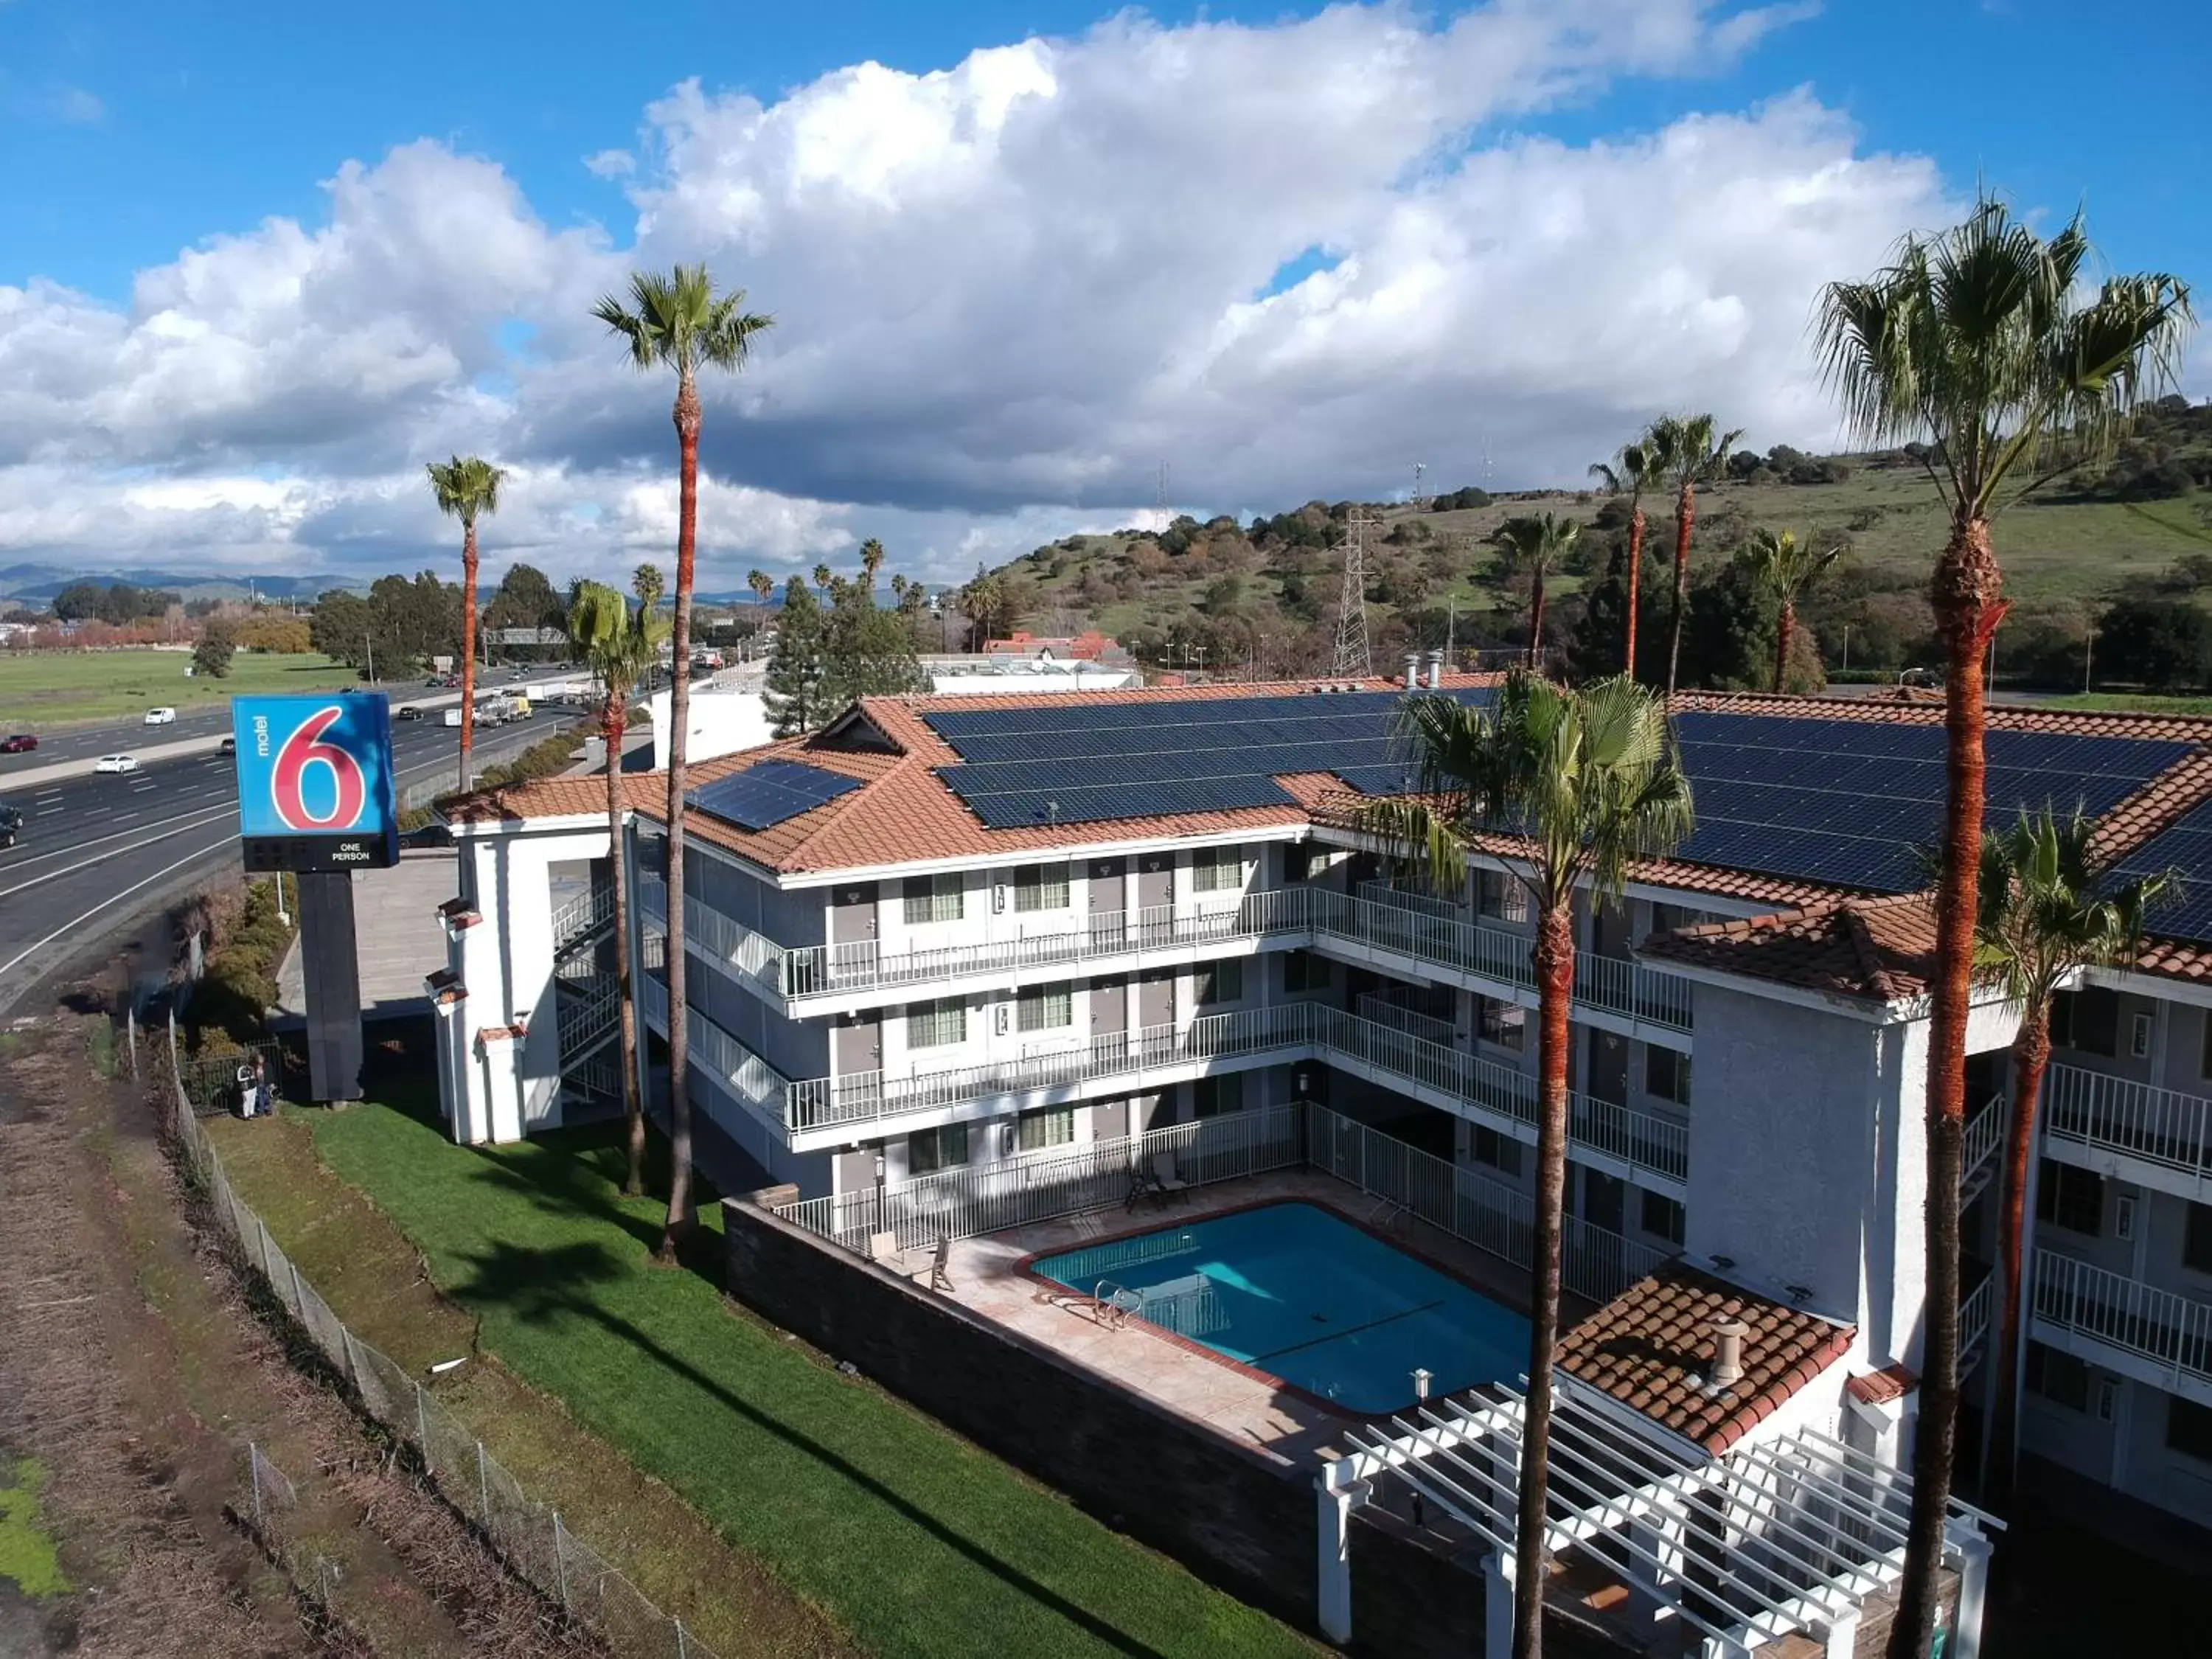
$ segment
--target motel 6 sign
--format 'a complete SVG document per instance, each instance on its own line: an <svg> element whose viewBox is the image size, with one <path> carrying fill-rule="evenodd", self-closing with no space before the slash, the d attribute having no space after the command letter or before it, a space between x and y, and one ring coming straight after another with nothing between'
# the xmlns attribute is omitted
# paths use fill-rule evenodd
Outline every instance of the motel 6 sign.
<svg viewBox="0 0 2212 1659"><path fill-rule="evenodd" d="M380 693L340 693L234 697L233 710L244 864L248 871L325 872L389 866L398 862L398 828L388 700Z"/></svg>

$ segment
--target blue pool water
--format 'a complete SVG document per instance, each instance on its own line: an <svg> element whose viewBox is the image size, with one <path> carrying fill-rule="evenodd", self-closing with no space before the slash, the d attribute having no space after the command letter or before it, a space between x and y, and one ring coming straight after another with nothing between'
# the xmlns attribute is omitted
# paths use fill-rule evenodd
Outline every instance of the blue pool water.
<svg viewBox="0 0 2212 1659"><path fill-rule="evenodd" d="M1358 1414L1376 1414L1402 1409L1415 1398L1411 1372L1425 1366L1438 1395L1520 1375L1526 1368L1530 1324L1512 1310L1316 1205L1285 1201L1041 1258L1031 1264L1035 1272L1087 1297L1104 1280L1141 1298L1146 1320Z"/></svg>

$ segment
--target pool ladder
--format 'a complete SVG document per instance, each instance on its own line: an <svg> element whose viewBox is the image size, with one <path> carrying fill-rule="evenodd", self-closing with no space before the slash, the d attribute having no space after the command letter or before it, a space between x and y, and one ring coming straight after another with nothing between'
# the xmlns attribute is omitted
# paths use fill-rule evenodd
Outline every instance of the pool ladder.
<svg viewBox="0 0 2212 1659"><path fill-rule="evenodd" d="M1141 1296L1109 1280L1101 1279L1094 1286L1094 1306L1098 1322L1109 1328L1118 1329L1123 1326L1128 1316L1133 1313L1141 1316L1144 1304Z"/></svg>

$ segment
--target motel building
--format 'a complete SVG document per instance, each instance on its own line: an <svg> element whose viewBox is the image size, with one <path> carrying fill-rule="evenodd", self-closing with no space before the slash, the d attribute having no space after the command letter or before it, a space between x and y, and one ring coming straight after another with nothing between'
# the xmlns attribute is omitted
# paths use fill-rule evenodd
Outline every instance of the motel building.
<svg viewBox="0 0 2212 1659"><path fill-rule="evenodd" d="M840 1353L809 1320L861 1278L969 1322L1308 1488L1314 1533L1284 1539L1317 1626L1343 1641L1389 1614L1352 1590L1364 1569L1417 1547L1480 1582L1477 1638L1500 1653L1510 1607L1536 1109L1532 917L1504 863L1477 850L1464 891L1420 890L1359 825L1363 803L1407 787L1390 722L1412 680L1426 694L1482 700L1487 683L1409 663L1406 680L863 700L823 731L694 767L685 854L690 1101L737 1255L833 1264L807 1306L756 1305ZM1900 1559L1923 1324L1923 1099L1933 924L1913 848L1933 838L1943 793L1941 708L1874 702L1690 696L1676 716L1698 824L1674 859L1636 869L1624 902L1578 915L1552 1608L1606 1650L1644 1651L1666 1626L1687 1653L1878 1651ZM1991 1374L1997 1181L2014 1009L1984 992L1971 1018L1966 1169L1966 1458L1996 1389L2017 1387L2026 1454L2179 1522L2212 1522L2212 720L1997 708L1988 736L1992 823L2047 799L2096 813L2131 867L2196 876L2134 969L2092 975L2062 997L2034 1176L2022 1374ZM456 1140L496 1143L620 1109L609 859L627 868L645 1097L666 1111L665 778L626 777L627 817L610 848L603 778L544 780L476 796L451 812L466 895L446 908L450 966L434 976L444 1109ZM1955 1504L1946 1592L1954 1656L1976 1650L1984 1572L1999 1525ZM860 1366L896 1386L893 1354Z"/></svg>

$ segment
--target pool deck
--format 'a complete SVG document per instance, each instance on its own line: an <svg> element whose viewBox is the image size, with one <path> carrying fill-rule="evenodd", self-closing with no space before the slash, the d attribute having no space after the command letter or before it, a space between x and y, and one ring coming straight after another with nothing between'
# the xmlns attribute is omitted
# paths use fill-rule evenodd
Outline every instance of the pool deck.
<svg viewBox="0 0 2212 1659"><path fill-rule="evenodd" d="M1310 1465L1359 1418L1337 1413L1258 1372L1132 1319L1117 1328L1103 1322L1091 1299L1029 1275L1019 1265L1027 1259L1269 1202L1303 1200L1325 1206L1519 1312L1527 1311L1527 1273L1408 1216L1385 1220L1388 1206L1369 1194L1315 1171L1281 1171L1194 1188L1169 1199L1032 1224L952 1243L948 1262L951 1300L1186 1418L1194 1419L1247 1449L1289 1462ZM1577 1304L1562 1311L1570 1320L1582 1310Z"/></svg>

